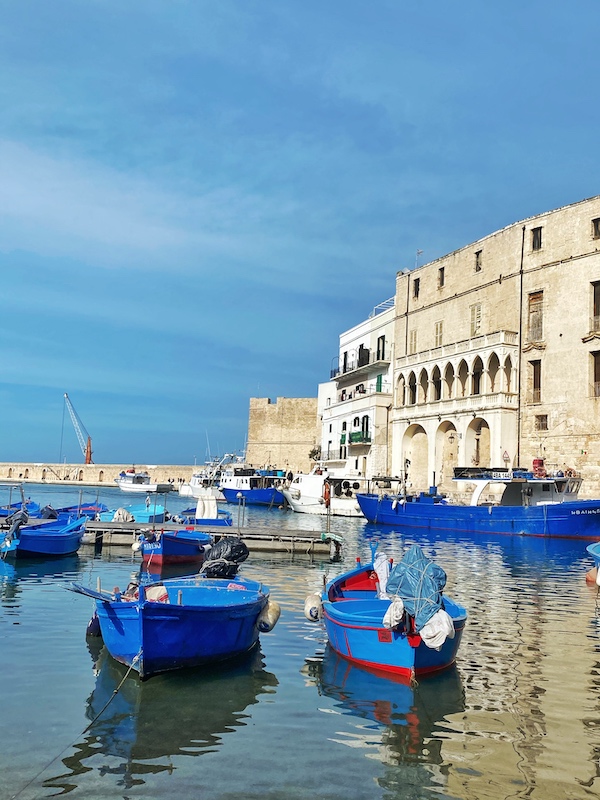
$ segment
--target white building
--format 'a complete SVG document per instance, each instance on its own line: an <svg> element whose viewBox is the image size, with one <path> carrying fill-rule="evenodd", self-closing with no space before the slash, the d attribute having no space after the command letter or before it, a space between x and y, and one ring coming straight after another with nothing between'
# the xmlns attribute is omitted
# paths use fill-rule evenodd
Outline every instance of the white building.
<svg viewBox="0 0 600 800"><path fill-rule="evenodd" d="M390 416L393 397L393 379L392 372L394 356L393 336L395 315L394 297L375 307L369 318L340 335L339 355L333 358L330 381L319 386L318 409L322 427L321 444L322 459L332 468L346 468L347 473L366 477L388 474L391 463Z"/></svg>

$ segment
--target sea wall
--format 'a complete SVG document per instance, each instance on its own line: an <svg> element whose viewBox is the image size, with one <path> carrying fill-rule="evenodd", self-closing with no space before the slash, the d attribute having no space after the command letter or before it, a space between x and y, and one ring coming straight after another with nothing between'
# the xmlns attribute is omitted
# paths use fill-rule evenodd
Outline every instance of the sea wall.
<svg viewBox="0 0 600 800"><path fill-rule="evenodd" d="M61 483L72 483L85 485L114 486L119 473L134 466L136 470L147 471L153 482L165 483L170 482L176 485L189 480L196 467L189 465L105 464L93 464L89 465L79 464L55 463L0 462L0 481L8 481L55 484Z"/></svg>

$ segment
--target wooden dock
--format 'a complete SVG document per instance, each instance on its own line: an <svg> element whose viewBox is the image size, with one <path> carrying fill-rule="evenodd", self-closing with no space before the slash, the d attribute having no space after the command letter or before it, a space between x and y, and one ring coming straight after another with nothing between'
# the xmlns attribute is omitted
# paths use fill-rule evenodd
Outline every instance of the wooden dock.
<svg viewBox="0 0 600 800"><path fill-rule="evenodd" d="M201 531L210 534L217 541L227 535L240 536L251 552L272 552L313 555L317 554L334 556L339 555L341 547L341 537L319 531L313 531L281 529L277 530L261 528L210 526L191 526L185 526L185 530ZM93 545L99 549L105 546L131 546L141 532L181 531L183 526L172 523L164 523L152 525L129 522L105 522L87 521L83 543Z"/></svg>

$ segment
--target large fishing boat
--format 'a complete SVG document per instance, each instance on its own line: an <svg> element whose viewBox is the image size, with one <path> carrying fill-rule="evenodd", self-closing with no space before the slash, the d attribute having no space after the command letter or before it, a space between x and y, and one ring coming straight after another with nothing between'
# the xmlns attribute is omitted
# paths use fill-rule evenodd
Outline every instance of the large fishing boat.
<svg viewBox="0 0 600 800"><path fill-rule="evenodd" d="M225 470L221 477L220 484L220 489L228 503L238 503L242 501L249 505L265 505L270 507L284 505L285 499L281 491L285 476L284 470L266 469L257 470L253 468L239 467L233 467Z"/></svg>
<svg viewBox="0 0 600 800"><path fill-rule="evenodd" d="M397 479L387 478L374 478L375 491L358 495L357 500L365 517L370 523L394 526L401 530L436 531L448 531L473 534L492 533L596 539L600 536L600 500L579 500L578 495L583 480L573 469L549 474L537 462L535 471L508 469L455 468L454 481L466 488L471 487L470 503L463 505L449 500L433 486L428 492L412 494L406 493L406 485Z"/></svg>
<svg viewBox="0 0 600 800"><path fill-rule="evenodd" d="M367 490L367 484L364 478L342 471L330 469L325 464L318 464L307 474L299 473L295 475L289 485L285 485L282 490L283 495L291 508L296 512L323 515L330 514L338 516L362 517L362 512L356 498L357 492Z"/></svg>

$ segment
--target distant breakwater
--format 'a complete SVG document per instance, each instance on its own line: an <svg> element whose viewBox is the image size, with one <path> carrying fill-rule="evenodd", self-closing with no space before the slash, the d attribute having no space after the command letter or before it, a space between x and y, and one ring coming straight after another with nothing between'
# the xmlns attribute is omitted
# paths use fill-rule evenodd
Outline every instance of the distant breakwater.
<svg viewBox="0 0 600 800"><path fill-rule="evenodd" d="M115 487L115 480L122 471L133 468L137 471L147 471L153 483L172 483L176 486L183 482L188 482L197 467L190 465L115 464L36 463L0 462L0 481L5 482L9 481L52 484L70 484Z"/></svg>

